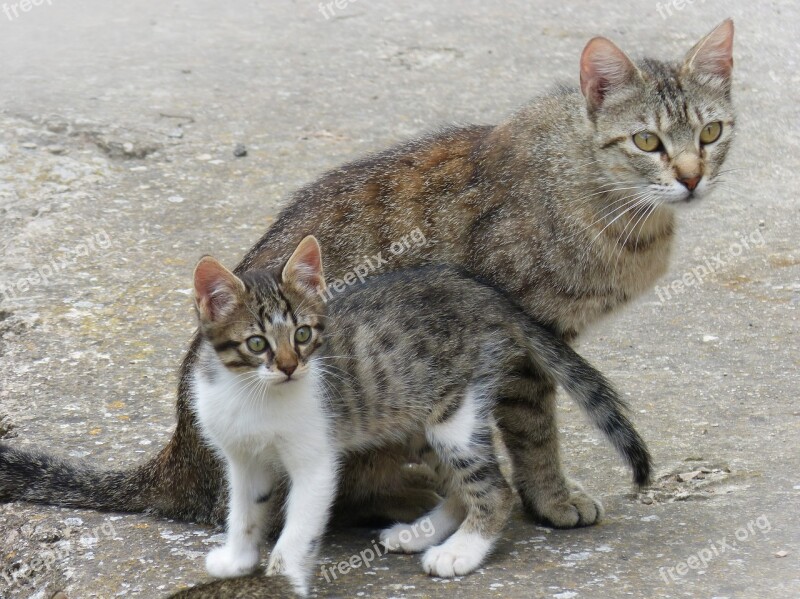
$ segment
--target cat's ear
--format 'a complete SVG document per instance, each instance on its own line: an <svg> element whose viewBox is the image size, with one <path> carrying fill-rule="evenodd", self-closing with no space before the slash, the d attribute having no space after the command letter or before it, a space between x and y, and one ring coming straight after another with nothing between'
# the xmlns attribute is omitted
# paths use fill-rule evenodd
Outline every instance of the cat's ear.
<svg viewBox="0 0 800 599"><path fill-rule="evenodd" d="M292 283L313 292L320 293L325 291L325 285L320 246L315 237L310 235L303 239L287 262L282 273L282 281L286 283Z"/></svg>
<svg viewBox="0 0 800 599"><path fill-rule="evenodd" d="M242 281L211 256L204 256L195 267L194 276L195 301L200 319L209 322L214 322L230 314L238 304L240 295L245 289Z"/></svg>
<svg viewBox="0 0 800 599"><path fill-rule="evenodd" d="M581 90L586 100L590 114L596 112L601 106L608 95L630 84L638 75L638 69L629 57L611 41L603 37L595 37L588 42L583 51L580 62L580 76Z"/></svg>
<svg viewBox="0 0 800 599"><path fill-rule="evenodd" d="M698 73L729 80L731 76L733 67L733 51L734 25L732 19L727 19L720 24L693 47L686 55L683 69L687 72Z"/></svg>

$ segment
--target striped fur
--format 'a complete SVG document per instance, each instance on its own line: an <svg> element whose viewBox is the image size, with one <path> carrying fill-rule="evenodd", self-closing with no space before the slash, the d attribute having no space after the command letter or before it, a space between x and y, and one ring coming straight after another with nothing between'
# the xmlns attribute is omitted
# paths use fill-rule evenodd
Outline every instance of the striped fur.
<svg viewBox="0 0 800 599"><path fill-rule="evenodd" d="M605 41L593 41L584 56L583 89L562 89L542 96L497 126L476 126L447 129L336 169L296 192L268 232L250 250L236 270L237 274L282 265L305 234L314 234L326 249L325 268L330 280L342 277L367 257L388 252L392 243L419 227L429 242L382 265L383 272L433 263L455 264L501 288L530 315L567 341L649 289L666 270L674 233L675 200L700 198L724 182L723 165L735 131L730 72L733 25L728 20L705 37L677 64L646 60L631 64ZM177 404L177 429L167 446L144 465L115 474L9 449L0 449L0 497L120 511L149 509L165 516L208 522L222 519L227 502L218 459L201 443L189 402L200 340L196 338L182 365ZM553 379L522 363L505 383L496 412L513 459L515 484L529 513L538 520L561 528L595 523L600 515L599 504L564 476L560 460ZM419 506L430 507L434 498L425 475L398 467L411 457L403 446L394 444L352 456L345 464L339 504L342 513L403 519L419 515ZM661 136L668 152L644 155L633 148L632 135L646 126ZM609 57L621 84L600 99L592 64L608 64ZM724 122L723 136L714 144L702 146L696 141L698 124L713 118ZM691 197L681 187L677 175L703 173L703 178Z"/></svg>
<svg viewBox="0 0 800 599"><path fill-rule="evenodd" d="M207 562L210 573L221 577L247 574L258 561L257 545L266 515L258 498L271 493L274 482L261 470L286 470L291 480L285 527L272 554L270 570L290 576L299 593L306 593L309 573L335 489L331 476L345 455L397 443L410 445L422 438L441 467L447 491L447 517L435 521L446 529L427 541L418 537L415 551L427 550L422 560L426 572L436 576L464 575L476 569L488 555L510 512L512 492L500 470L492 432L497 423L493 412L506 377L521 365L538 369L565 387L631 465L639 485L648 482L651 466L647 448L625 415L625 405L601 375L558 338L539 325L495 289L447 266L434 266L382 275L356 286L325 305L317 289L300 293L291 273L280 279L260 271L247 273L238 286L233 275L217 264L217 277L231 287L230 306L220 318L201 307L199 311L203 336L194 400L202 430L225 457L229 467L232 496L226 546L213 550ZM275 359L282 345L295 345L297 368L281 375ZM247 337L260 334L268 338L271 351L247 353ZM299 348L292 337L308 324L325 322ZM410 545L395 546L393 533L404 543L402 534L394 527L385 532L382 540L390 549L410 551ZM307 237L297 250L318 245L314 237ZM198 293L200 307L209 288L204 274L204 287ZM239 366L242 360L254 362L248 373Z"/></svg>

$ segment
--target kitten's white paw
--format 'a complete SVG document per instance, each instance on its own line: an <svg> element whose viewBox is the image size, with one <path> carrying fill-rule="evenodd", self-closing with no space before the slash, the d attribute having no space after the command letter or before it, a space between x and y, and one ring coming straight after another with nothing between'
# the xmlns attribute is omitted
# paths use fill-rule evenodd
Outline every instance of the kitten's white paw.
<svg viewBox="0 0 800 599"><path fill-rule="evenodd" d="M399 523L389 528L384 530L380 534L380 542L386 547L388 551L395 553L417 553L429 548L441 541L436 534L423 534L417 524L409 524Z"/></svg>
<svg viewBox="0 0 800 599"><path fill-rule="evenodd" d="M492 548L493 541L475 533L463 533L459 531L442 544L428 549L424 555L422 561L424 570L432 576L448 578L467 574L479 567Z"/></svg>
<svg viewBox="0 0 800 599"><path fill-rule="evenodd" d="M300 560L294 559L287 555L283 552L276 548L271 555L266 572L267 576L272 576L281 575L287 578L291 583L296 593L305 597L308 593L308 574L305 570Z"/></svg>
<svg viewBox="0 0 800 599"><path fill-rule="evenodd" d="M259 551L255 548L236 551L228 545L224 545L213 550L206 556L206 568L209 574L217 578L229 578L243 576L252 572L258 563L259 559Z"/></svg>

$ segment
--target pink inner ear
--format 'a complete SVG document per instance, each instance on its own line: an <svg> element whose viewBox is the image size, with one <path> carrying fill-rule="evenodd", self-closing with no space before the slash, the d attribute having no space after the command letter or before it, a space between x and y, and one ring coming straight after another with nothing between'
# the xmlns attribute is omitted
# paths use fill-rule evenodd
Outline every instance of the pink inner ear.
<svg viewBox="0 0 800 599"><path fill-rule="evenodd" d="M689 67L698 72L705 73L724 78L730 78L733 67L733 44L734 28L732 20L728 20L719 26L700 42L694 51L694 55L690 57Z"/></svg>
<svg viewBox="0 0 800 599"><path fill-rule="evenodd" d="M293 282L303 287L316 291L324 288L324 279L322 261L320 248L315 238L309 236L304 239L297 248L287 263L283 273L284 281Z"/></svg>
<svg viewBox="0 0 800 599"><path fill-rule="evenodd" d="M194 281L197 305L202 317L210 321L216 320L226 315L232 309L236 302L236 286L231 273L212 258L205 258L196 266Z"/></svg>
<svg viewBox="0 0 800 599"><path fill-rule="evenodd" d="M581 89L591 110L599 108L602 104L607 94L627 84L636 72L636 68L627 56L608 39L600 37L591 40L586 46L581 57L580 70Z"/></svg>

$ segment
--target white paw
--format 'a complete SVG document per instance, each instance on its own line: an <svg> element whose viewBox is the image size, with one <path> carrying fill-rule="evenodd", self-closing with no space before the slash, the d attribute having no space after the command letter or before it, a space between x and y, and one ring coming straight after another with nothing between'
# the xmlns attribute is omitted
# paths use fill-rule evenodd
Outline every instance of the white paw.
<svg viewBox="0 0 800 599"><path fill-rule="evenodd" d="M259 559L259 554L257 549L253 548L245 550L234 551L230 546L224 545L213 550L206 556L206 568L209 574L217 578L229 578L242 576L251 573L258 563Z"/></svg>
<svg viewBox="0 0 800 599"><path fill-rule="evenodd" d="M380 541L390 552L399 553L418 553L434 545L437 541L436 537L430 534L422 534L418 526L400 523L382 531L380 535Z"/></svg>
<svg viewBox="0 0 800 599"><path fill-rule="evenodd" d="M294 559L283 552L276 548L271 555L266 572L267 576L272 576L281 575L287 578L291 583L296 593L302 596L308 595L308 584L309 574L303 566L302 560Z"/></svg>
<svg viewBox="0 0 800 599"><path fill-rule="evenodd" d="M474 533L463 533L459 531L442 544L428 549L424 555L422 561L424 570L432 576L448 578L467 574L479 567L492 548L493 541Z"/></svg>

